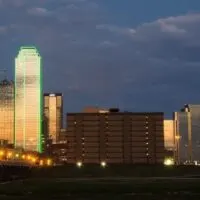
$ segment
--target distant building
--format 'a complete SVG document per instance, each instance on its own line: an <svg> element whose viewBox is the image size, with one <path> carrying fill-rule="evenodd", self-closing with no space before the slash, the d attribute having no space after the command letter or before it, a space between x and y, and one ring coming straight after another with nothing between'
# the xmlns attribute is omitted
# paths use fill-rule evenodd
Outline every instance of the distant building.
<svg viewBox="0 0 200 200"><path fill-rule="evenodd" d="M179 112L175 112L174 114L175 126L175 134L176 154L176 159L178 163L191 163L200 162L200 105L196 105L188 104Z"/></svg>
<svg viewBox="0 0 200 200"><path fill-rule="evenodd" d="M121 112L117 109L112 109L106 113L95 112L85 113L67 113L67 142L68 147L67 154L67 163L74 163L78 162L89 163L99 163L103 162L110 163L139 164L139 163L146 164L158 164L163 163L164 157L164 144L163 121L163 113L137 113Z"/></svg>
<svg viewBox="0 0 200 200"><path fill-rule="evenodd" d="M57 143L59 140L59 135L63 125L63 98L62 93L45 93L44 96L44 114L46 118L47 122L47 133L49 138L53 140L52 141L53 143Z"/></svg>
<svg viewBox="0 0 200 200"><path fill-rule="evenodd" d="M0 140L10 144L13 144L14 140L14 83L5 79L0 82Z"/></svg>
<svg viewBox="0 0 200 200"><path fill-rule="evenodd" d="M27 151L33 151L42 152L42 91L42 74L41 57L38 51L35 47L21 47L19 52L15 60L15 148L22 148Z"/></svg>
<svg viewBox="0 0 200 200"><path fill-rule="evenodd" d="M174 151L175 145L174 129L174 120L164 120L164 138L165 146L166 150L173 151Z"/></svg>
<svg viewBox="0 0 200 200"><path fill-rule="evenodd" d="M84 108L82 112L85 113L105 113L110 112L108 111L110 110L97 107L88 107Z"/></svg>

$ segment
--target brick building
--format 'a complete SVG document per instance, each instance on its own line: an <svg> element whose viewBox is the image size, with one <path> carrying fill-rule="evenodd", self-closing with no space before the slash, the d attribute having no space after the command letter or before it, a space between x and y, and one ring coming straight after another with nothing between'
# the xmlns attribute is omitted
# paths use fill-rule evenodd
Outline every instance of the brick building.
<svg viewBox="0 0 200 200"><path fill-rule="evenodd" d="M119 112L116 110L111 110L107 113L91 112L93 113L71 113L67 114L67 142L68 146L67 153L67 163L74 163L78 162L87 163L102 163L100 162L111 163L138 164L140 163L149 164L156 164L163 163L164 157L164 144L163 121L164 116L163 113L141 113Z"/></svg>

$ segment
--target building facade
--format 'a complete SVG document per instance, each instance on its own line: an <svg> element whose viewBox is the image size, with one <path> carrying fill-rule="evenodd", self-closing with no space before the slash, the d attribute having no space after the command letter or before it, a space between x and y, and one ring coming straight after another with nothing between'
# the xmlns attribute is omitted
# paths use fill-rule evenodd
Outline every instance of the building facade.
<svg viewBox="0 0 200 200"><path fill-rule="evenodd" d="M5 142L9 144L13 144L14 140L14 83L5 79L0 82L0 140L4 140Z"/></svg>
<svg viewBox="0 0 200 200"><path fill-rule="evenodd" d="M175 127L175 132L176 152L176 157L177 163L183 164L184 163L189 163L193 164L196 162L200 163L200 105L196 105L188 104L180 111L174 113Z"/></svg>
<svg viewBox="0 0 200 200"><path fill-rule="evenodd" d="M52 139L52 143L56 143L60 140L59 139L60 132L63 126L63 95L60 93L45 93L44 96L44 114L46 118L47 122L47 130L48 138L51 139Z"/></svg>
<svg viewBox="0 0 200 200"><path fill-rule="evenodd" d="M71 113L67 114L67 140L68 144L67 159L67 163L74 163L78 162L89 163L99 163L103 162L110 163L137 164L154 164L163 163L164 159L164 144L163 121L163 113L143 113L109 112L107 113Z"/></svg>
<svg viewBox="0 0 200 200"><path fill-rule="evenodd" d="M165 149L170 151L174 151L175 147L175 143L174 128L174 120L164 120L164 135Z"/></svg>
<svg viewBox="0 0 200 200"><path fill-rule="evenodd" d="M42 152L42 140L41 142L42 134L42 99L43 101L42 94L42 74L41 57L38 51L35 47L21 47L19 52L15 60L15 148L23 148L24 150Z"/></svg>

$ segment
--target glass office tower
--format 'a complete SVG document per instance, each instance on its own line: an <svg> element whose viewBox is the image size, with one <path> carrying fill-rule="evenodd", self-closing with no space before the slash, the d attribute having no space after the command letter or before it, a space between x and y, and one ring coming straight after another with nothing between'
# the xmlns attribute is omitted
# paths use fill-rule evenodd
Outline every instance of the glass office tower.
<svg viewBox="0 0 200 200"><path fill-rule="evenodd" d="M188 146L189 142L188 133L188 113L184 111L179 111L181 112L176 112L174 113L175 131L175 144L176 148L175 155L175 159L178 165L179 164L183 164L189 162L189 155Z"/></svg>
<svg viewBox="0 0 200 200"><path fill-rule="evenodd" d="M200 105L196 105L188 104L179 112L175 112L175 119L176 125L175 129L176 137L177 155L179 163L196 163L194 162L200 163Z"/></svg>
<svg viewBox="0 0 200 200"><path fill-rule="evenodd" d="M53 143L57 143L59 140L60 132L62 127L63 121L63 98L62 93L55 93L51 94L45 93L44 96L44 114L46 118L47 122L47 129L48 139L51 139Z"/></svg>
<svg viewBox="0 0 200 200"><path fill-rule="evenodd" d="M41 57L38 51L35 47L21 47L19 52L15 60L15 147L19 148L23 148L24 150L41 152L42 150L41 139L42 141L42 74Z"/></svg>
<svg viewBox="0 0 200 200"><path fill-rule="evenodd" d="M14 143L13 139L14 133L14 83L11 81L7 81L9 80L5 79L0 82L0 140L5 140L7 143L12 144Z"/></svg>

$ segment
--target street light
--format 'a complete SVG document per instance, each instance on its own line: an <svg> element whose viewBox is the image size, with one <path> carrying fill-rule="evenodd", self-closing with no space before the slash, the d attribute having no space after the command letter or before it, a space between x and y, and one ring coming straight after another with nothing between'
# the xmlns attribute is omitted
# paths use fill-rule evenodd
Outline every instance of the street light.
<svg viewBox="0 0 200 200"><path fill-rule="evenodd" d="M103 161L102 160L101 165L104 169L105 168L107 164L105 163L107 162Z"/></svg>
<svg viewBox="0 0 200 200"><path fill-rule="evenodd" d="M169 166L175 165L174 164L174 160L171 158L166 158L164 161L164 165Z"/></svg>
<svg viewBox="0 0 200 200"><path fill-rule="evenodd" d="M2 150L0 152L0 156L3 156L5 152Z"/></svg>
<svg viewBox="0 0 200 200"><path fill-rule="evenodd" d="M47 164L48 166L52 165L52 160L51 159L47 159Z"/></svg>
<svg viewBox="0 0 200 200"><path fill-rule="evenodd" d="M80 162L77 162L77 167L80 168L82 167L82 162L78 161Z"/></svg>

